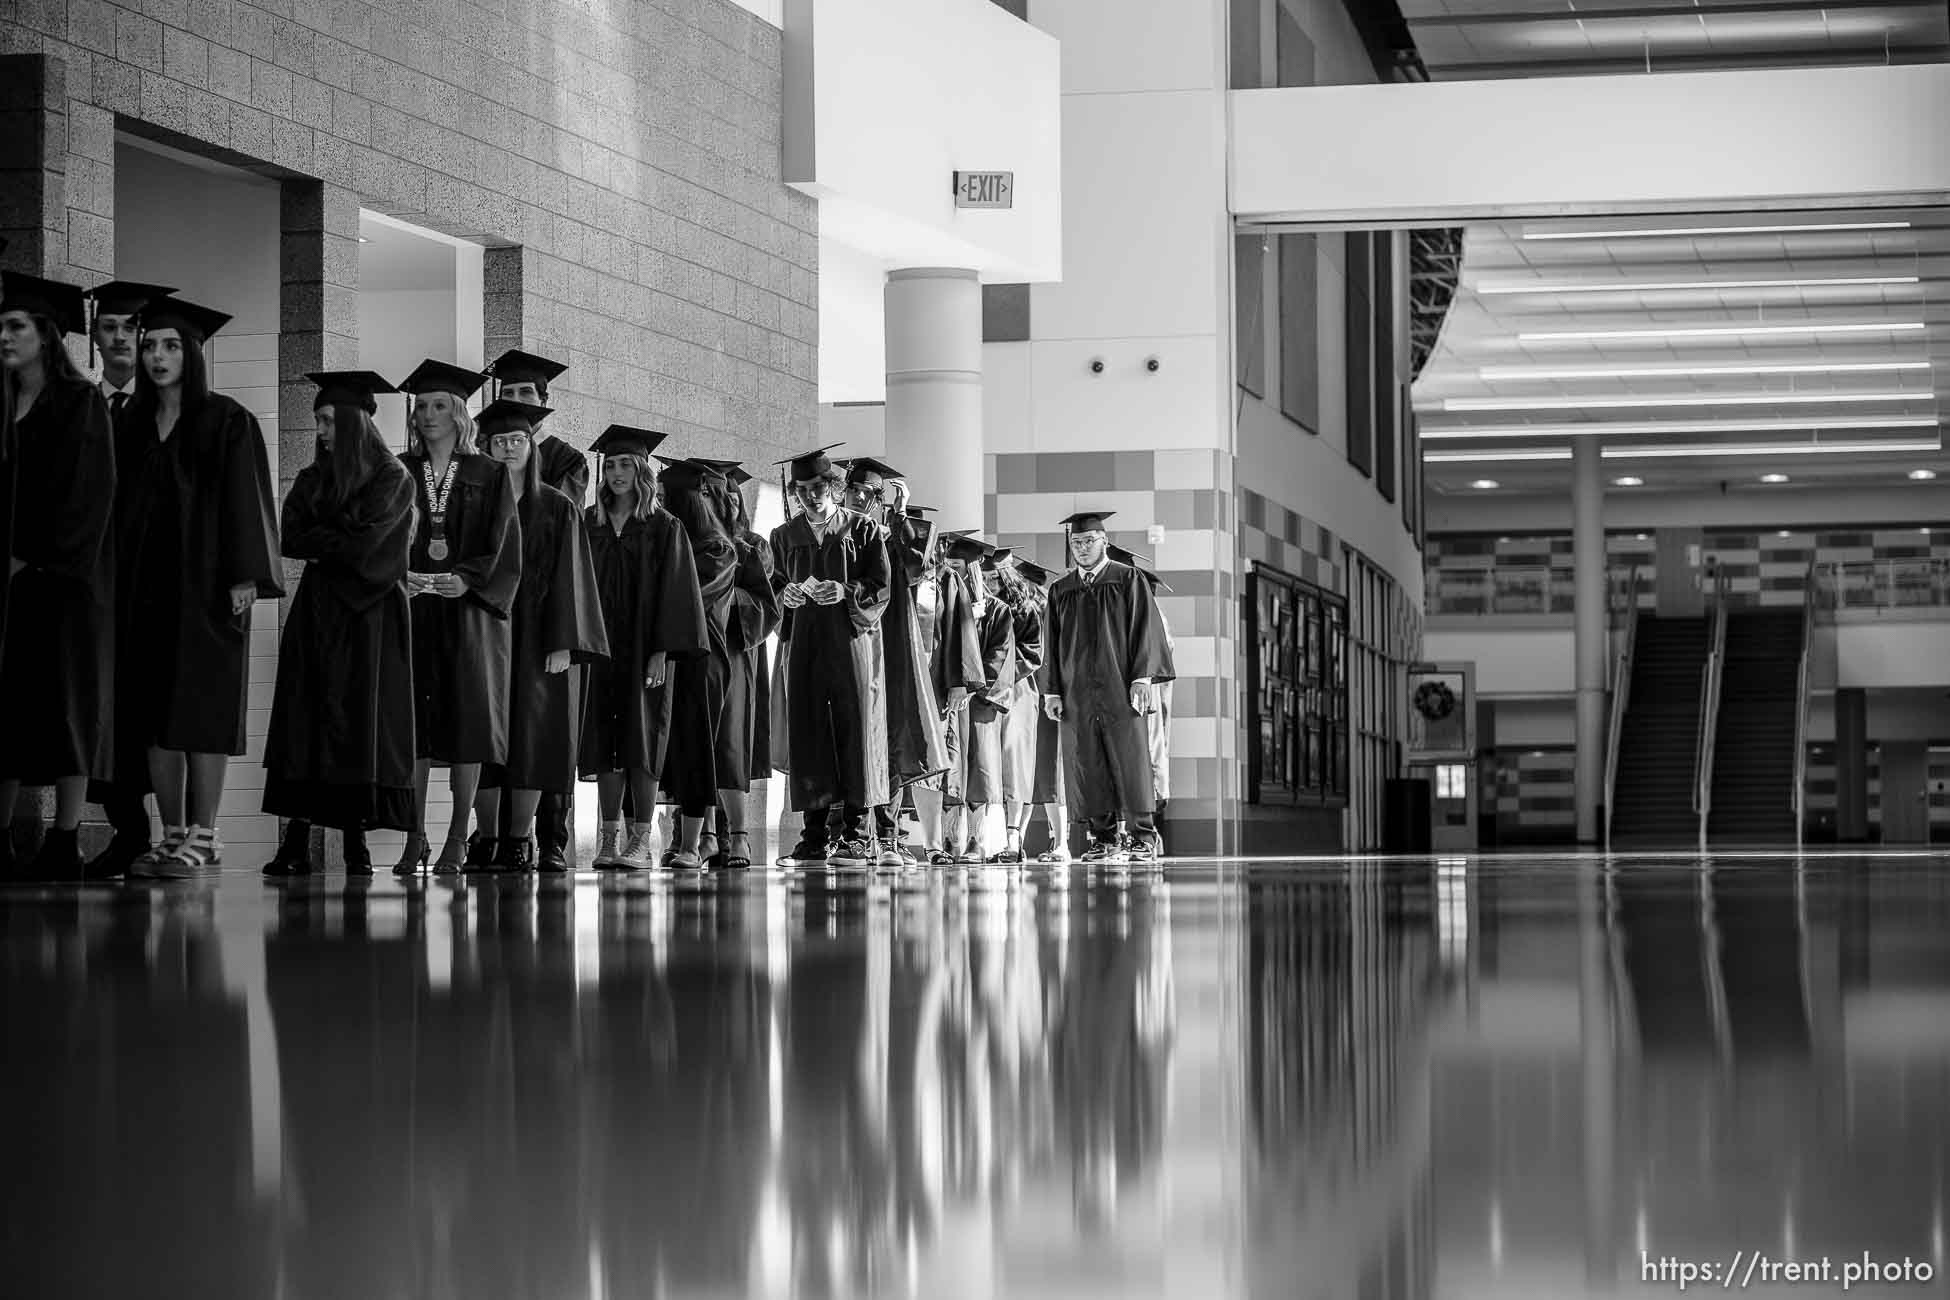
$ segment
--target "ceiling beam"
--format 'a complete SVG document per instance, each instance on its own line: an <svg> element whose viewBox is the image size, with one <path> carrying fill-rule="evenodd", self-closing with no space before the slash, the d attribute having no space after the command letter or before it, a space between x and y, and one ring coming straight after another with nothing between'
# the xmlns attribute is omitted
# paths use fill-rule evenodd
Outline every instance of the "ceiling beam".
<svg viewBox="0 0 1950 1300"><path fill-rule="evenodd" d="M1870 10L1909 9L1942 9L1942 0L1828 0L1824 3L1785 3L1780 0L1741 0L1702 8L1655 5L1551 11L1500 11L1481 13L1442 13L1408 16L1410 28L1452 28L1559 22L1591 23L1617 21L1639 21L1672 18L1712 18L1743 15L1768 15L1799 12L1812 14Z"/></svg>

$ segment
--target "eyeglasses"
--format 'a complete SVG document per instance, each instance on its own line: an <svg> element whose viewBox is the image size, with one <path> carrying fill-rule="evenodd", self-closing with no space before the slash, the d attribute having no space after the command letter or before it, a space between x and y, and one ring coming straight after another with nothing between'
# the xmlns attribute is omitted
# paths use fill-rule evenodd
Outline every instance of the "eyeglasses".
<svg viewBox="0 0 1950 1300"><path fill-rule="evenodd" d="M488 441L488 445L491 450L513 449L519 447L526 446L532 441L528 435L517 433L510 433L492 436Z"/></svg>

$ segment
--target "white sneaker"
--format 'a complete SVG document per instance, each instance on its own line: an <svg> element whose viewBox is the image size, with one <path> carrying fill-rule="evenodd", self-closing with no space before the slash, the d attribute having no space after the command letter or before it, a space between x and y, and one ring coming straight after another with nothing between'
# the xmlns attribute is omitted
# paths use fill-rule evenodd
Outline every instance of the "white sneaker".
<svg viewBox="0 0 1950 1300"><path fill-rule="evenodd" d="M648 869L655 860L655 835L648 824L631 828L625 846L616 859L616 865L621 869L634 871Z"/></svg>
<svg viewBox="0 0 1950 1300"><path fill-rule="evenodd" d="M621 862L620 851L623 832L621 826L599 828L598 845L592 863L593 867L600 869L618 866Z"/></svg>

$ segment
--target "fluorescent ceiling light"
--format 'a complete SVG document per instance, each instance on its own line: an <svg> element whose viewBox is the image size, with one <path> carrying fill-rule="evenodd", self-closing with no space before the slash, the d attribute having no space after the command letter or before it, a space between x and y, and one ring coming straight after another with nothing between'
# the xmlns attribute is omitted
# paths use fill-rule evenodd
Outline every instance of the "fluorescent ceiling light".
<svg viewBox="0 0 1950 1300"><path fill-rule="evenodd" d="M1474 292L1486 296L1701 291L1710 292L1838 287L1859 287L1912 285L1920 283L1920 276L1907 275L1850 277L1638 282L1625 281L1611 282L1528 283L1517 281L1476 284Z"/></svg>
<svg viewBox="0 0 1950 1300"><path fill-rule="evenodd" d="M1781 484L1789 481L1789 476L1782 473L1769 473L1760 476L1760 481L1765 484Z"/></svg>
<svg viewBox="0 0 1950 1300"><path fill-rule="evenodd" d="M1604 230L1552 230L1526 231L1523 237L1526 241L1549 241L1668 237L1703 237L1731 235L1806 233L1907 229L1911 227L1910 221L1867 221L1851 222L1676 228L1631 228Z"/></svg>
<svg viewBox="0 0 1950 1300"><path fill-rule="evenodd" d="M1489 411L1658 408L1707 406L1816 405L1830 403L1892 403L1933 400L1934 392L1919 390L1915 392L1857 393L1692 394L1674 395L1505 398L1448 398L1442 408L1448 411Z"/></svg>
<svg viewBox="0 0 1950 1300"><path fill-rule="evenodd" d="M1519 342L1652 340L1694 338L1734 338L1847 333L1893 333L1923 331L1927 326L1922 322L1894 322L1890 323L1803 323L1784 325L1746 325L1699 327L1664 327L1633 329L1523 332L1517 335Z"/></svg>
<svg viewBox="0 0 1950 1300"><path fill-rule="evenodd" d="M1422 430L1420 436L1424 441L1466 440L1483 438L1646 436L1673 434L1782 432L1821 430L1917 428L1936 428L1939 417L1933 414L1883 417L1849 417L1797 419L1616 421L1557 424L1460 426Z"/></svg>
<svg viewBox="0 0 1950 1300"><path fill-rule="evenodd" d="M1935 471L1927 469L1917 469L1909 472L1908 478L1914 481L1927 481L1935 479L1937 476Z"/></svg>
<svg viewBox="0 0 1950 1300"><path fill-rule="evenodd" d="M1890 361L1868 362L1729 363L1698 365L1600 367L1559 367L1512 365L1479 367L1478 377L1487 381L1512 380L1578 380L1693 377L1721 375L1778 375L1832 373L1879 373L1931 369L1929 360Z"/></svg>
<svg viewBox="0 0 1950 1300"><path fill-rule="evenodd" d="M1615 485L1621 487L1637 487L1643 485L1643 479L1635 476L1626 476L1615 479Z"/></svg>
<svg viewBox="0 0 1950 1300"><path fill-rule="evenodd" d="M1815 455L1820 454L1873 454L1941 450L1937 440L1914 440L1773 444L1684 444L1602 449L1604 460L1632 460L1670 458ZM1573 454L1569 448L1522 448L1504 451L1490 450L1453 452L1433 451L1424 454L1426 464L1465 464L1571 460Z"/></svg>
<svg viewBox="0 0 1950 1300"><path fill-rule="evenodd" d="M1471 487L1478 490L1487 490L1499 488L1500 484L1497 480L1489 479L1478 479L1471 482Z"/></svg>

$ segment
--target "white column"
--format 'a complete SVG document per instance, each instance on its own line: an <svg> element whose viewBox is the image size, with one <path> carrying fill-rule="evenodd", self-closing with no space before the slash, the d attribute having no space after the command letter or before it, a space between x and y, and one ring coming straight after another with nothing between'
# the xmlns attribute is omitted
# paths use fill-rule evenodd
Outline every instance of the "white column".
<svg viewBox="0 0 1950 1300"><path fill-rule="evenodd" d="M1582 844L1593 844L1599 840L1598 808L1603 795L1607 722L1606 681L1609 653L1606 551L1603 521L1603 467L1599 440L1590 436L1574 438L1573 487L1574 617L1576 720L1575 810L1577 839Z"/></svg>
<svg viewBox="0 0 1950 1300"><path fill-rule="evenodd" d="M936 520L944 530L982 531L985 522L982 404L982 294L976 271L946 268L916 268L890 271L885 289L886 383L886 461L908 477L914 502L937 507Z"/></svg>

